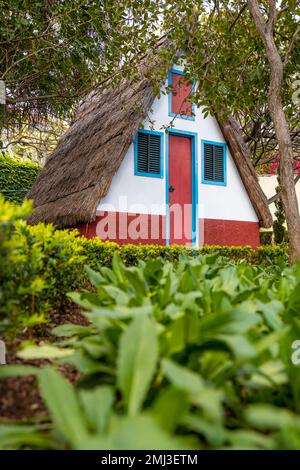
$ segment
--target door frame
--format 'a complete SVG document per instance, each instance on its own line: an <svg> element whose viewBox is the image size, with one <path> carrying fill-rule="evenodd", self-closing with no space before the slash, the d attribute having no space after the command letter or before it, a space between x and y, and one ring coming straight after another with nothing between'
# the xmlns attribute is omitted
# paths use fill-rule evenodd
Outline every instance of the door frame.
<svg viewBox="0 0 300 470"><path fill-rule="evenodd" d="M198 246L199 242L198 213L198 133L182 130L172 128L168 128L165 141L166 149L165 167L166 183L165 191L166 197L166 246L170 246L170 222L169 199L169 136L174 135L191 138L191 167L192 171L191 178L192 202L192 246Z"/></svg>

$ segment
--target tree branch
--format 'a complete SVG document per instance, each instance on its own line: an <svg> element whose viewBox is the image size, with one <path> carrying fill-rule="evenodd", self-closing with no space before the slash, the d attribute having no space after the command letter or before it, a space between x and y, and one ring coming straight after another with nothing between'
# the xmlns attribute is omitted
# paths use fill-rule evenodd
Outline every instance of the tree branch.
<svg viewBox="0 0 300 470"><path fill-rule="evenodd" d="M273 32L276 19L276 0L269 0L269 9L268 14L267 29L269 33L271 33Z"/></svg>
<svg viewBox="0 0 300 470"><path fill-rule="evenodd" d="M262 37L265 33L266 29L266 24L259 8L259 4L258 4L257 0L247 0L248 7L250 11L256 26Z"/></svg>
<svg viewBox="0 0 300 470"><path fill-rule="evenodd" d="M229 28L230 33L231 31L234 27L237 22L247 7L247 3L245 3L241 8L233 22L231 24Z"/></svg>

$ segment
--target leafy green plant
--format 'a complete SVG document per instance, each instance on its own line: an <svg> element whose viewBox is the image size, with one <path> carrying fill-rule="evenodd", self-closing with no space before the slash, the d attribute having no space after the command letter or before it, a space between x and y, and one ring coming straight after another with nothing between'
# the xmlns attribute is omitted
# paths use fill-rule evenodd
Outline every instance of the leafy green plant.
<svg viewBox="0 0 300 470"><path fill-rule="evenodd" d="M32 317L26 321L30 324L39 323L43 321L43 316L34 303L35 296L44 288L44 282L33 274L32 268L37 266L39 262L39 255L30 248L25 256L23 240L19 237L15 236L16 228L22 221L21 219L29 213L31 206L29 202L24 203L20 208L4 202L3 197L0 201L0 267L0 331L6 330L14 322L17 328L24 323L24 319L31 308Z"/></svg>
<svg viewBox="0 0 300 470"><path fill-rule="evenodd" d="M60 306L66 299L65 295L67 291L83 285L84 274L82 268L83 259L81 246L77 244L73 233L55 231L51 225L46 226L42 224L32 227L28 226L24 220L31 210L31 204L28 200L21 206L16 206L0 197L0 333L11 334L22 328L44 323L47 321L47 315L51 307Z"/></svg>
<svg viewBox="0 0 300 470"><path fill-rule="evenodd" d="M291 344L300 334L299 312L300 264L270 276L263 268L242 263L232 263L213 254L191 258L182 255L177 263L158 259L126 267L115 254L111 268L103 266L97 272L86 266L87 273L96 290L71 293L70 297L84 308L84 314L90 323L86 326L66 324L53 329L57 339L55 344L25 348L19 352L19 357L29 360L48 357L55 367L65 363L75 366L80 373L80 381L73 386L51 367L8 366L0 368L0 377L16 374L37 374L41 394L53 420L45 426L0 426L0 448L7 448L133 449L219 449L295 449L300 447L299 370L291 361Z"/></svg>

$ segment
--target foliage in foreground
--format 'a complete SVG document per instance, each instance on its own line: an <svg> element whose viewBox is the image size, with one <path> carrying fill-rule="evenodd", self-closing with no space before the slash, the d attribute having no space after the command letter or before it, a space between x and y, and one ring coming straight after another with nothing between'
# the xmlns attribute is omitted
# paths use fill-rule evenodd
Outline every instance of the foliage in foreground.
<svg viewBox="0 0 300 470"><path fill-rule="evenodd" d="M125 245L121 246L115 243L103 242L98 239L87 240L83 237L79 237L77 231L57 230L51 225L39 224L32 227L26 224L25 219L29 213L31 207L28 201L18 207L0 197L0 333L12 334L18 332L20 328L30 327L42 323L49 322L49 311L54 308L61 308L67 301L66 293L87 286L88 279L83 268L84 262L96 270L99 265L110 267L114 255L118 254L124 263L129 266L136 265L141 260L147 261L160 257L164 259L177 262L182 253L191 258L198 256L201 253L214 253L236 262L246 260L252 263L264 264L269 270L277 272L286 265L287 257L286 246L267 246L254 250L249 247L227 247L205 246L201 249L193 250L178 246L138 245Z"/></svg>
<svg viewBox="0 0 300 470"><path fill-rule="evenodd" d="M8 366L0 368L0 375L36 374L41 393L53 421L29 425L0 425L0 448L115 449L239 449L300 449L300 369L291 363L292 345L300 336L299 306L300 298L300 265L285 270L281 276L268 277L263 269L243 263L231 264L215 256L206 255L190 260L183 256L176 264L159 259L141 263L134 267L125 267L115 255L112 268L102 267L98 272L86 268L95 292L70 293L71 298L84 308L90 325L82 326L67 324L54 328L57 344L26 347L19 354L22 359L52 358L52 365L40 369L30 366ZM80 381L72 386L56 369L61 363L75 366L80 372Z"/></svg>
<svg viewBox="0 0 300 470"><path fill-rule="evenodd" d="M21 206L16 206L6 201L0 197L0 334L17 332L20 328L29 327L47 322L50 307L59 306L65 301L65 293L82 285L84 276L82 266L84 259L80 254L82 250L76 242L75 234L64 232L55 231L53 227L41 224L35 227L28 226L24 219L29 213L32 205L27 201Z"/></svg>

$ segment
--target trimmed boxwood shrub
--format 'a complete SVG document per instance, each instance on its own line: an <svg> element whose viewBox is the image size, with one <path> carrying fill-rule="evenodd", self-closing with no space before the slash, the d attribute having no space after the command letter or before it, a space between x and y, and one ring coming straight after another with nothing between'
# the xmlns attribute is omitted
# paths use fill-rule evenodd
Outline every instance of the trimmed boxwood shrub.
<svg viewBox="0 0 300 470"><path fill-rule="evenodd" d="M10 157L0 154L0 193L2 193L6 199L17 203L21 203L25 197L27 192L31 187L41 168L36 164L28 162L19 162L14 160Z"/></svg>
<svg viewBox="0 0 300 470"><path fill-rule="evenodd" d="M267 264L274 263L280 258L287 262L288 251L287 244L262 246L256 249L249 246L237 247L206 245L200 248L188 248L178 245L166 246L141 244L137 245L130 244L122 245L112 242L103 242L96 238L88 240L83 237L79 237L76 242L83 246L83 251L89 265L94 268L99 264L107 266L111 266L112 258L114 253L118 253L121 259L127 266L137 264L139 260L145 261L159 257L169 260L177 261L182 254L190 257L194 257L203 254L216 254L236 262L244 260L253 264Z"/></svg>
<svg viewBox="0 0 300 470"><path fill-rule="evenodd" d="M33 227L29 226L24 219L31 211L31 203L27 200L21 205L16 205L4 200L3 196L0 196L0 333L14 332L24 328L48 322L49 318L48 314L51 308L62 306L66 299L66 293L84 285L85 277L84 264L87 258L82 255L83 245L76 240L76 232L61 231L55 230L53 226L41 224Z"/></svg>

